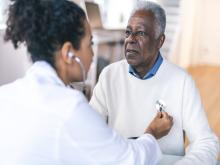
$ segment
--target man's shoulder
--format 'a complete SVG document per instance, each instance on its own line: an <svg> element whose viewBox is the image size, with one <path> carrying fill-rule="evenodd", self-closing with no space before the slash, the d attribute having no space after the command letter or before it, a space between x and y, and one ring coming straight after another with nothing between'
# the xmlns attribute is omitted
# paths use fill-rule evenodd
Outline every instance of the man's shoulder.
<svg viewBox="0 0 220 165"><path fill-rule="evenodd" d="M158 74L159 76L164 78L165 79L170 81L168 82L178 82L176 81L185 83L187 82L190 83L194 83L193 77L188 72L186 69L182 68L179 66L170 62L165 59L163 62L163 63L159 70Z"/></svg>
<svg viewBox="0 0 220 165"><path fill-rule="evenodd" d="M116 69L122 68L128 66L128 64L126 60L125 59L112 63L105 68L106 69L113 69L111 70Z"/></svg>
<svg viewBox="0 0 220 165"><path fill-rule="evenodd" d="M179 66L173 63L168 61L169 60L164 59L164 60L163 64L161 68L162 70L167 72L168 74L172 76L176 75L181 76L185 76L183 77L188 76L186 77L190 76L188 72L183 68L182 68Z"/></svg>
<svg viewBox="0 0 220 165"><path fill-rule="evenodd" d="M111 64L110 64L103 69L102 74L115 74L119 73L119 71L127 70L125 69L128 68L128 65L126 60L121 60L116 62L115 62Z"/></svg>

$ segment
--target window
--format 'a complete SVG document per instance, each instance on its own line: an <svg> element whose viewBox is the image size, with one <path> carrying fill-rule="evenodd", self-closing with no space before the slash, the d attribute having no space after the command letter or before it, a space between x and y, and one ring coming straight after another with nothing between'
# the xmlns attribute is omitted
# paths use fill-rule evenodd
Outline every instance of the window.
<svg viewBox="0 0 220 165"><path fill-rule="evenodd" d="M115 28L124 28L126 27L127 21L130 15L130 13L135 2L135 0L95 0L95 2L99 4L101 9L102 17L103 22L105 26Z"/></svg>

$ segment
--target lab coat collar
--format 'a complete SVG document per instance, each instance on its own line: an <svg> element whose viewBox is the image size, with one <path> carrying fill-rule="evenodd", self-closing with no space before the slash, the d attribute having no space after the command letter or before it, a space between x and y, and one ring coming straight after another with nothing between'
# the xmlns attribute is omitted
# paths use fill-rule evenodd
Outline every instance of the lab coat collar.
<svg viewBox="0 0 220 165"><path fill-rule="evenodd" d="M62 80L61 80L57 74L57 73L53 67L48 63L45 61L38 61L34 63L29 69L26 74L28 76L37 76L39 81L40 80L43 83L45 80L48 84L48 82L59 85L64 86L66 86Z"/></svg>

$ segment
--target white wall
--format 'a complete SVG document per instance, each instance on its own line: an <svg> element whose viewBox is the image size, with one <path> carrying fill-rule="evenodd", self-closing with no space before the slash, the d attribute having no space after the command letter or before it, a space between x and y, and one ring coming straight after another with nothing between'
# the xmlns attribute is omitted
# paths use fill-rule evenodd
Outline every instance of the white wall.
<svg viewBox="0 0 220 165"><path fill-rule="evenodd" d="M29 59L28 61L28 58L25 47L21 45L21 47L19 49L15 50L11 42L4 43L4 31L6 27L5 24L5 22L7 18L7 14L6 9L7 9L10 2L9 0L0 0L0 85L2 85L13 81L18 78L23 76L25 73L25 72L30 65L31 63Z"/></svg>
<svg viewBox="0 0 220 165"><path fill-rule="evenodd" d="M218 0L203 0L198 12L199 12L200 17L198 17L198 24L197 31L198 29L197 36L198 40L194 52L196 56L193 60L193 64L205 64L220 65L220 23L219 19L220 13L220 1Z"/></svg>
<svg viewBox="0 0 220 165"><path fill-rule="evenodd" d="M29 60L26 52L26 48L23 46L17 50L16 51L10 42L5 43L3 39L4 34L4 30L0 30L0 85L11 82L18 78L23 76L25 73L25 72L30 65L31 64Z"/></svg>
<svg viewBox="0 0 220 165"><path fill-rule="evenodd" d="M217 20L220 15L220 0L182 0L181 7L181 28L178 41L177 47L172 56L172 60L179 65L185 67L192 65L220 65L220 21Z"/></svg>
<svg viewBox="0 0 220 165"><path fill-rule="evenodd" d="M8 5L10 1L8 0L0 0L0 29L1 29L5 28L5 24L7 17L6 18L7 13L6 10L8 7Z"/></svg>

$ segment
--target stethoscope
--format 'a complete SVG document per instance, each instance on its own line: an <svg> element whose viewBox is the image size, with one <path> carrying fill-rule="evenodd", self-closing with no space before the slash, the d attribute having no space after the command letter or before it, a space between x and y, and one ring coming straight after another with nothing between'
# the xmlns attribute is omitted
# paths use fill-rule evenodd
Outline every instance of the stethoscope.
<svg viewBox="0 0 220 165"><path fill-rule="evenodd" d="M165 111L166 107L166 103L161 99L160 99L155 102L155 106L158 112L159 111L160 112ZM127 139L136 139L139 137L130 137Z"/></svg>
<svg viewBox="0 0 220 165"><path fill-rule="evenodd" d="M156 109L161 112L164 111L165 111L166 107L166 103L161 99L160 99L156 101L155 104Z"/></svg>
<svg viewBox="0 0 220 165"><path fill-rule="evenodd" d="M85 68L80 59L71 52L69 51L67 54L68 58L75 60L79 65L80 67L81 73L83 78L82 85L83 86L82 89L83 87L82 91L85 96L86 94L86 86L85 82L86 78L86 73ZM72 83L69 85L72 87L74 87L74 84Z"/></svg>

